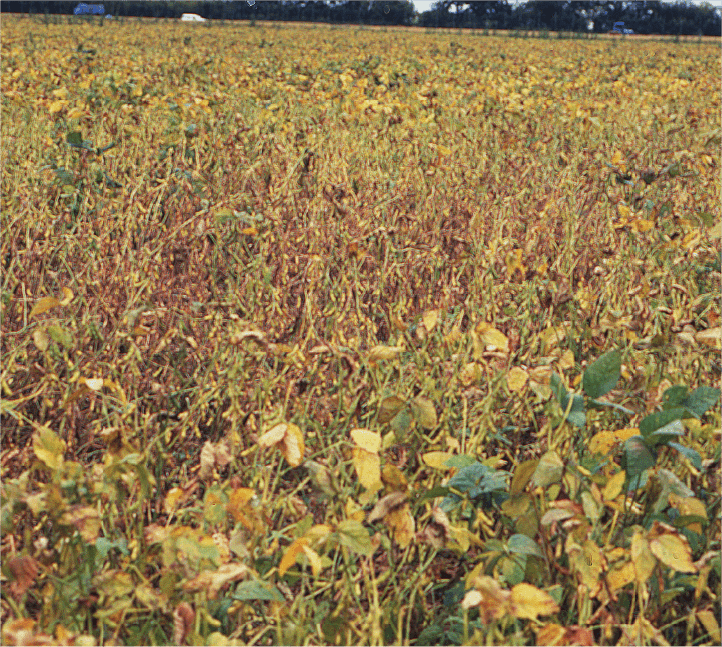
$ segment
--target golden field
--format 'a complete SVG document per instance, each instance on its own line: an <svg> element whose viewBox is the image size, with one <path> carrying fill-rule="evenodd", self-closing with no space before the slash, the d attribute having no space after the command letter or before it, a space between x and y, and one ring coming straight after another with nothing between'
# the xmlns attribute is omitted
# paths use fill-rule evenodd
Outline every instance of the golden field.
<svg viewBox="0 0 722 647"><path fill-rule="evenodd" d="M139 21L62 24L2 19L2 622L5 643L205 644L719 644L720 406L720 89L718 44L627 39L543 39L310 25Z"/></svg>

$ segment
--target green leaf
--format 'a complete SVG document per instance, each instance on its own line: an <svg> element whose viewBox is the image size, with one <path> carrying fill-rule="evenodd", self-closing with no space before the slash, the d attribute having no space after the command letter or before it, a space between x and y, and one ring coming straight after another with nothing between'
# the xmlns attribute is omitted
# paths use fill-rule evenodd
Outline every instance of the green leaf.
<svg viewBox="0 0 722 647"><path fill-rule="evenodd" d="M615 387L621 374L621 354L618 350L613 350L600 357L587 368L583 374L582 385L584 393L591 398L598 398L606 394Z"/></svg>
<svg viewBox="0 0 722 647"><path fill-rule="evenodd" d="M79 131L72 131L67 134L66 139L67 143L72 146L81 146L83 142L82 135Z"/></svg>
<svg viewBox="0 0 722 647"><path fill-rule="evenodd" d="M404 441L411 425L412 419L411 413L406 409L404 408L391 420L390 425L394 431L397 441L400 442Z"/></svg>
<svg viewBox="0 0 722 647"><path fill-rule="evenodd" d="M704 226L709 227L713 226L717 220L715 216L711 213L706 211L701 211L696 214L696 216Z"/></svg>
<svg viewBox="0 0 722 647"><path fill-rule="evenodd" d="M67 331L59 325L52 325L47 328L47 332L55 342L61 344L68 349L72 348L73 340L71 333Z"/></svg>
<svg viewBox="0 0 722 647"><path fill-rule="evenodd" d="M586 411L583 397L577 394L570 394L567 390L558 374L553 373L550 379L550 387L564 412L569 405L570 397L572 401L571 407L566 419L572 424L579 428L583 428L586 423Z"/></svg>
<svg viewBox="0 0 722 647"><path fill-rule="evenodd" d="M648 445L651 447L658 445L666 445L671 441L676 438L685 434L684 428L680 420L675 420L670 423L650 433L645 439Z"/></svg>
<svg viewBox="0 0 722 647"><path fill-rule="evenodd" d="M444 462L444 465L448 467L460 469L472 465L477 462L474 457L466 454L457 454L459 455L454 455Z"/></svg>
<svg viewBox="0 0 722 647"><path fill-rule="evenodd" d="M664 393L662 399L662 404L663 410L668 410L673 408L677 408L681 406L688 393L688 387L683 385L669 387Z"/></svg>
<svg viewBox="0 0 722 647"><path fill-rule="evenodd" d="M513 553L528 555L532 555L540 557L544 556L538 544L534 540L527 536L522 534L513 534L508 541L508 550Z"/></svg>
<svg viewBox="0 0 722 647"><path fill-rule="evenodd" d="M566 419L575 426L579 428L584 428L586 423L586 410L584 400L582 396L578 394L566 394L559 403L565 412L569 406L569 399L572 398L572 404Z"/></svg>
<svg viewBox="0 0 722 647"><path fill-rule="evenodd" d="M600 409L609 408L617 410L627 415L633 415L634 411L616 403L594 399L589 402L590 409Z"/></svg>
<svg viewBox="0 0 722 647"><path fill-rule="evenodd" d="M656 457L647 445L643 437L637 435L629 438L625 441L622 459L622 466L625 470L629 481L640 476L644 471L653 467L656 461Z"/></svg>
<svg viewBox="0 0 722 647"><path fill-rule="evenodd" d="M646 438L653 432L664 427L673 421L683 419L686 413L686 409L682 407L675 408L653 413L645 417L639 424L639 430L641 435Z"/></svg>
<svg viewBox="0 0 722 647"><path fill-rule="evenodd" d="M257 600L261 600L281 602L285 601L284 597L277 588L267 583L259 581L249 580L239 583L235 591L230 597L236 600L244 601Z"/></svg>
<svg viewBox="0 0 722 647"><path fill-rule="evenodd" d="M351 519L346 519L337 525L337 533L341 544L360 554L367 556L371 555L374 551L368 530L358 521Z"/></svg>
<svg viewBox="0 0 722 647"><path fill-rule="evenodd" d="M721 392L720 389L707 386L701 386L690 393L680 404L697 417L704 415L708 410L719 402Z"/></svg>
<svg viewBox="0 0 722 647"><path fill-rule="evenodd" d="M674 442L669 442L668 446L675 449L680 453L690 460L690 461L696 469L701 470L702 468L702 460L700 454L696 451L690 448L683 446L678 443Z"/></svg>
<svg viewBox="0 0 722 647"><path fill-rule="evenodd" d="M550 380L550 385L552 392L560 403L566 396L568 392L558 374L552 373Z"/></svg>
<svg viewBox="0 0 722 647"><path fill-rule="evenodd" d="M423 501L436 498L445 496L449 494L449 488L445 487L437 486L426 491L420 496L420 501Z"/></svg>
<svg viewBox="0 0 722 647"><path fill-rule="evenodd" d="M63 168L54 169L54 173L59 181L61 185L72 185L75 178L73 173Z"/></svg>

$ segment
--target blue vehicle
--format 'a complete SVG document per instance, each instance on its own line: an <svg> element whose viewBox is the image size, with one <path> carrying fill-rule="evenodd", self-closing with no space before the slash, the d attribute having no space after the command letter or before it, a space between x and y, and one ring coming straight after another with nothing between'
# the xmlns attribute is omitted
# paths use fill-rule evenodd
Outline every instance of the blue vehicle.
<svg viewBox="0 0 722 647"><path fill-rule="evenodd" d="M619 21L614 23L613 27L610 33L615 34L634 34L633 30L624 27L624 21Z"/></svg>
<svg viewBox="0 0 722 647"><path fill-rule="evenodd" d="M74 15L101 15L101 16L105 14L105 9L103 4L93 4L79 3L74 10Z"/></svg>

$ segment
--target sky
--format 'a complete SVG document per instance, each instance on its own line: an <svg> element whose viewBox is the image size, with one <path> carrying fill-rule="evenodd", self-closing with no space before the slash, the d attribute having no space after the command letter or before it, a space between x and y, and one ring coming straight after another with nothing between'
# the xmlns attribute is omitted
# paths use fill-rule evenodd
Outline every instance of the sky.
<svg viewBox="0 0 722 647"><path fill-rule="evenodd" d="M412 0L413 3L416 9L419 13L430 10L435 0ZM716 7L717 9L722 10L722 0L710 0L710 4ZM704 0L690 0L695 4L703 4Z"/></svg>

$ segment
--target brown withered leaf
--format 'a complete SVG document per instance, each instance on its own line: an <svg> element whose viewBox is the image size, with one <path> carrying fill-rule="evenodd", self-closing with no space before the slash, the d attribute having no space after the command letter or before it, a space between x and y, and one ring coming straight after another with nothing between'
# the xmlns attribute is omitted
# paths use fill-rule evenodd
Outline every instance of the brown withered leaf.
<svg viewBox="0 0 722 647"><path fill-rule="evenodd" d="M13 577L15 581L11 582L10 589L12 594L16 599L20 599L33 584L37 575L39 568L39 563L33 558L29 556L15 557L10 559L7 564L8 569Z"/></svg>

